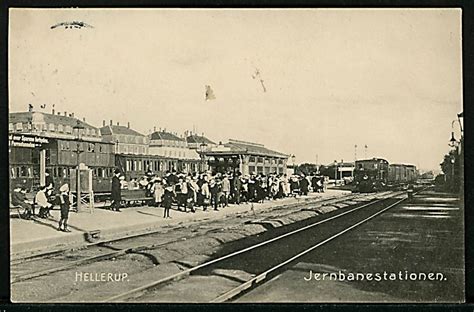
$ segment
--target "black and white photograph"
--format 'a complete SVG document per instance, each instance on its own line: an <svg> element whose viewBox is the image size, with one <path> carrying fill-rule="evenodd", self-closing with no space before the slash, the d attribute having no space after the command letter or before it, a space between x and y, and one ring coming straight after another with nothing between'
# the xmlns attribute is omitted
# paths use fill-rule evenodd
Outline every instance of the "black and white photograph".
<svg viewBox="0 0 474 312"><path fill-rule="evenodd" d="M462 51L462 10L457 8L197 9L163 8L10 8L8 31L8 105L8 123L11 302L20 303L465 303L464 130Z"/></svg>

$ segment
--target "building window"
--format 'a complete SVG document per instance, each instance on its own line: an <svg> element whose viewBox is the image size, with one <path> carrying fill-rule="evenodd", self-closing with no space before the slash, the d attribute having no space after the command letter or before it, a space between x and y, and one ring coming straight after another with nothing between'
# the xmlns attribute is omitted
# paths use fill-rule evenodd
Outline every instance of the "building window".
<svg viewBox="0 0 474 312"><path fill-rule="evenodd" d="M9 123L9 131L13 132L14 131L14 127L13 123Z"/></svg>
<svg viewBox="0 0 474 312"><path fill-rule="evenodd" d="M251 173L255 172L255 166L249 166L249 173Z"/></svg>
<svg viewBox="0 0 474 312"><path fill-rule="evenodd" d="M62 124L59 124L58 127L58 132L62 132L60 133L64 132L64 128Z"/></svg>
<svg viewBox="0 0 474 312"><path fill-rule="evenodd" d="M94 143L89 143L88 146L88 152L94 152L95 150L95 148Z"/></svg>
<svg viewBox="0 0 474 312"><path fill-rule="evenodd" d="M91 136L95 136L96 134L96 133L95 129L91 129L90 132L91 132Z"/></svg>
<svg viewBox="0 0 474 312"><path fill-rule="evenodd" d="M15 126L15 130L18 131L22 131L23 129L23 124L21 123L16 123Z"/></svg>
<svg viewBox="0 0 474 312"><path fill-rule="evenodd" d="M65 132L69 134L73 133L72 132L72 127L70 126L66 126L65 128Z"/></svg>
<svg viewBox="0 0 474 312"><path fill-rule="evenodd" d="M54 132L55 130L55 125L51 123L50 125L49 123L49 131Z"/></svg>

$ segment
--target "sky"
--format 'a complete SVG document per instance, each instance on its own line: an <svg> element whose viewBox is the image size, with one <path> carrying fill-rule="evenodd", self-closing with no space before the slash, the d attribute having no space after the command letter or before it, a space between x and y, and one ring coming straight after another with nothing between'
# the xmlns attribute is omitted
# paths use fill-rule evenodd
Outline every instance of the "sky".
<svg viewBox="0 0 474 312"><path fill-rule="evenodd" d="M30 102L39 112L41 104L46 104L45 112L50 112L54 103L56 111L69 112L99 128L104 120L125 125L130 122L132 128L146 135L155 127L179 133L194 129L216 142L237 139L264 144L268 148L296 156L296 163L308 162L326 164L335 160L354 161L357 144L357 159L381 157L392 163L410 163L423 170L438 170L444 154L448 152L453 120L462 109L461 11L457 9L396 9L378 10L373 9L223 10L136 9L11 9L9 36L9 108L11 112L26 111ZM66 29L62 27L50 28L59 22L81 21L93 27ZM215 96L213 100L205 100L206 85L210 86ZM459 127L454 124L455 135L459 137Z"/></svg>

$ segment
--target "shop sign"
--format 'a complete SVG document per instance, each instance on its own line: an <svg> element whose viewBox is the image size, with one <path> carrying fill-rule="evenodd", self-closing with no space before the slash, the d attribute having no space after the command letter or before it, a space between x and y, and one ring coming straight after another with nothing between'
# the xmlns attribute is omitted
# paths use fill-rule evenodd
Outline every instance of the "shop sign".
<svg viewBox="0 0 474 312"><path fill-rule="evenodd" d="M48 139L34 136L20 135L10 134L9 137L9 146L14 147L27 147L31 148L40 147L44 144L45 144L49 143Z"/></svg>

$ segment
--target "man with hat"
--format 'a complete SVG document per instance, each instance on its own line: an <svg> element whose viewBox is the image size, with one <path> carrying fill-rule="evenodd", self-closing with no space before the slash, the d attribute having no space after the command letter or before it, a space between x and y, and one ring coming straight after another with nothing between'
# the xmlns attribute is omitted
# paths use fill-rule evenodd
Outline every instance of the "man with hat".
<svg viewBox="0 0 474 312"><path fill-rule="evenodd" d="M21 206L25 211L25 219L29 219L33 216L32 209L32 202L28 201L26 197L26 189L23 187L18 187L13 190L13 192L11 196L11 201L12 205L17 206Z"/></svg>
<svg viewBox="0 0 474 312"><path fill-rule="evenodd" d="M228 201L230 193L231 187L229 179L226 173L223 175L222 184L222 193L223 203L223 207L227 207L228 205Z"/></svg>
<svg viewBox="0 0 474 312"><path fill-rule="evenodd" d="M120 212L121 194L121 188L120 175L120 171L119 169L115 169L113 179L112 177L111 195L112 203L111 208L112 212L114 210L118 212Z"/></svg>
<svg viewBox="0 0 474 312"><path fill-rule="evenodd" d="M215 211L218 211L218 207L219 201L218 195L220 191L220 189L219 185L214 178L212 178L209 185L209 188L211 196L211 204L214 208Z"/></svg>

